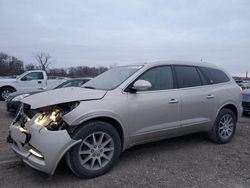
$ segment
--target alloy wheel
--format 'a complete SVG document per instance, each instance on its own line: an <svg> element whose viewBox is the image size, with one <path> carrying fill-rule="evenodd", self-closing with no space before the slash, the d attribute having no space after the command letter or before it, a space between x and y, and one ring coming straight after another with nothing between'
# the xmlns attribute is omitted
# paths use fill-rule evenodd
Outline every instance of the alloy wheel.
<svg viewBox="0 0 250 188"><path fill-rule="evenodd" d="M1 94L1 97L5 100L6 100L11 92L10 90L6 89L7 90L3 90Z"/></svg>
<svg viewBox="0 0 250 188"><path fill-rule="evenodd" d="M112 138L107 133L101 132L96 132L89 135L84 139L79 148L79 156L81 164L83 167L89 170L98 170L102 168L108 164L108 163L112 158L114 154L114 142Z"/></svg>
<svg viewBox="0 0 250 188"><path fill-rule="evenodd" d="M230 137L234 130L234 122L233 118L230 114L226 114L223 116L222 117L219 123L219 134L221 137L226 139Z"/></svg>

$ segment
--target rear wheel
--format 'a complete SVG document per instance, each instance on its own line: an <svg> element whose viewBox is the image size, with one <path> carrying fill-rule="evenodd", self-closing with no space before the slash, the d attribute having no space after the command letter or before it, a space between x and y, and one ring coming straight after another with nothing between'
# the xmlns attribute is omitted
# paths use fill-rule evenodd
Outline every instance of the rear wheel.
<svg viewBox="0 0 250 188"><path fill-rule="evenodd" d="M216 121L212 129L209 133L209 135L210 139L217 143L222 144L224 144L230 142L233 137L235 133L236 127L236 118L234 114L230 109L224 108L219 113L216 119Z"/></svg>
<svg viewBox="0 0 250 188"><path fill-rule="evenodd" d="M73 139L77 140L82 139L81 143L70 149L70 150L66 155L66 160L68 165L73 172L78 176L84 178L91 178L102 175L111 169L114 164L118 159L121 152L121 140L119 135L115 128L109 124L104 122L97 121L93 121L86 124L76 131L72 137Z"/></svg>
<svg viewBox="0 0 250 188"><path fill-rule="evenodd" d="M14 92L15 90L13 88L9 87L3 87L1 88L0 89L0 100L6 100L10 93Z"/></svg>

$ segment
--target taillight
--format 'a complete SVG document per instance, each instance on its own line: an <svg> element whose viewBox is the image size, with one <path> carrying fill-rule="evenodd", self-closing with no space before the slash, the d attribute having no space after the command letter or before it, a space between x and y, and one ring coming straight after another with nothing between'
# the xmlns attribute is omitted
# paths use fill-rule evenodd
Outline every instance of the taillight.
<svg viewBox="0 0 250 188"><path fill-rule="evenodd" d="M241 95L243 92L243 88L241 86L240 89Z"/></svg>

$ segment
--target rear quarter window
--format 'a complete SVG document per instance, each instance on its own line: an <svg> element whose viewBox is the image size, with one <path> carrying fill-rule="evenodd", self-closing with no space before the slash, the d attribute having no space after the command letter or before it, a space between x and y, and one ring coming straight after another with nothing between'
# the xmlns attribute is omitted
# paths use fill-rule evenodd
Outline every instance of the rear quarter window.
<svg viewBox="0 0 250 188"><path fill-rule="evenodd" d="M204 75L206 76L210 83L211 84L215 84L227 82L230 80L228 76L227 77L226 73L218 69L205 67L199 67L199 68Z"/></svg>

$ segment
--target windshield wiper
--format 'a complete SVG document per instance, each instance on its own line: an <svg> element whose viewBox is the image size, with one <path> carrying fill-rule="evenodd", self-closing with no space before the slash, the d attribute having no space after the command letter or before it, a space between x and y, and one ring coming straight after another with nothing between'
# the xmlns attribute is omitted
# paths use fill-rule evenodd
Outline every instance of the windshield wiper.
<svg viewBox="0 0 250 188"><path fill-rule="evenodd" d="M89 86L85 86L82 88L93 89L97 89L95 87Z"/></svg>

